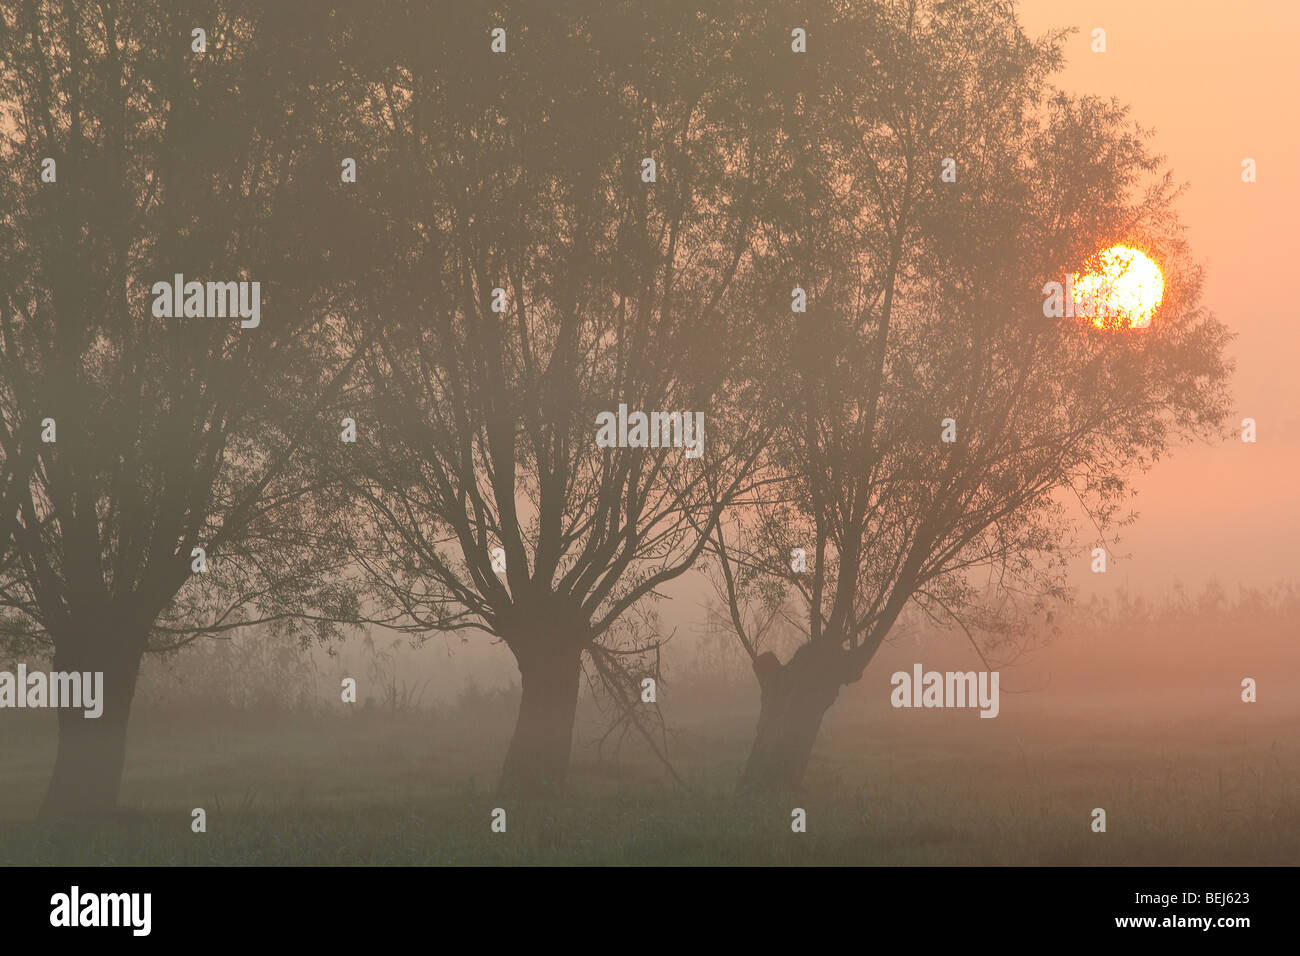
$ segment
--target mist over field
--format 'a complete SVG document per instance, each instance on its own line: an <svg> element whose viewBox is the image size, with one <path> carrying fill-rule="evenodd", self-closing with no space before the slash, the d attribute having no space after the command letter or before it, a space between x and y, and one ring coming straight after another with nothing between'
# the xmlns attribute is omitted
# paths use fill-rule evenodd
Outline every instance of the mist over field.
<svg viewBox="0 0 1300 956"><path fill-rule="evenodd" d="M1002 674L1001 710L995 721L961 709L908 710L890 707L890 674L918 663L940 671L980 667L963 635L919 627L884 647L861 682L845 689L827 717L802 793L786 801L745 798L735 792L758 710L757 684L726 635L679 630L664 653L660 738L673 770L587 690L580 704L570 791L554 801L508 802L495 795L496 778L518 704L517 678L501 649L434 638L417 649L392 635L349 639L332 654L255 634L193 648L147 666L131 731L122 818L114 823L35 835L29 828L53 759L55 722L46 712L0 723L0 863L456 863L1209 864L1290 864L1300 850L1300 594L1293 588L1172 593L1156 603L1118 596L1077 607L1054 637L1024 651ZM1088 832L1089 813L1106 807L1113 841ZM358 676L360 706L339 704L339 680ZM195 838L187 825L192 807L207 808L210 832ZM793 840L788 820L795 805L809 811L808 833ZM487 828L493 808L509 812L510 840ZM1258 680L1258 703L1241 702L1241 678Z"/></svg>

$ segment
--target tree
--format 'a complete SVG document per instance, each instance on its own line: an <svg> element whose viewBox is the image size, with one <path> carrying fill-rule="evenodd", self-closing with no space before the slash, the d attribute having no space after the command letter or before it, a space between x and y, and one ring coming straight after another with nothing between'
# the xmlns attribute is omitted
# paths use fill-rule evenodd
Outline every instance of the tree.
<svg viewBox="0 0 1300 956"><path fill-rule="evenodd" d="M358 342L379 328L359 380L372 426L341 467L353 489L336 529L367 574L377 609L371 619L414 632L476 629L504 640L519 665L523 699L501 779L505 789L536 793L560 786L568 770L583 654L617 694L626 695L627 661L653 644L641 616L659 588L691 567L727 500L743 487L763 435L735 413L745 343L754 337L749 246L783 162L762 121L775 105L761 79L785 45L747 3L730 3L698 16L681 3L605 7L571 4L486 7L477 3L429 14L387 7L373 19L393 55L361 71L369 114L368 161L380 181L370 194L398 234L391 278L372 287L366 309L353 317ZM603 414L675 414L657 447L603 447L598 434ZM491 52L488 29L500 23L499 52ZM692 429L696 412L704 414L703 434Z"/></svg>
<svg viewBox="0 0 1300 956"><path fill-rule="evenodd" d="M842 687L859 680L882 641L908 607L988 643L1035 626L1044 601L1063 596L1076 525L1064 503L1077 500L1102 540L1122 522L1129 479L1180 439L1215 434L1226 410L1225 329L1198 307L1199 275L1181 242L1171 208L1177 192L1120 105L1053 93L1045 82L1059 62L1059 37L1030 42L1003 3L893 2L840 9L816 94L797 129L813 148L801 184L808 213L803 225L771 236L769 270L799 277L809 292L809 313L779 316L763 346L790 401L776 418L755 484L768 492L731 507L712 535L714 578L761 686L760 716L742 784L759 792L799 787L824 716ZM1139 244L1165 266L1165 299L1152 328L1141 331L1044 316L1043 284L1084 268L1089 254L1120 241ZM763 643L784 622L799 631L798 647L784 663ZM807 572L792 570L791 551L805 549ZM955 159L955 182L943 178L947 159Z"/></svg>
<svg viewBox="0 0 1300 956"><path fill-rule="evenodd" d="M13 484L13 554L0 576L0 601L11 651L52 653L54 670L104 673L104 714L97 720L60 710L58 752L42 815L53 818L105 812L116 806L124 764L127 722L141 655L255 621L281 621L307 603L329 604L328 570L337 562L299 518L307 492L294 477L306 428L348 367L335 335L329 279L346 279L345 264L327 263L331 238L317 220L329 197L310 143L321 140L314 80L329 63L289 15L238 2L179 4L63 4L30 0L0 10L0 107L4 112L0 163L0 314L0 441L8 463L21 455L29 465ZM260 324L244 328L239 315L175 315L160 306L153 286L180 273L189 281L245 282L246 304L259 301ZM46 157L55 160L54 176L41 178ZM205 30L206 50L193 32Z"/></svg>

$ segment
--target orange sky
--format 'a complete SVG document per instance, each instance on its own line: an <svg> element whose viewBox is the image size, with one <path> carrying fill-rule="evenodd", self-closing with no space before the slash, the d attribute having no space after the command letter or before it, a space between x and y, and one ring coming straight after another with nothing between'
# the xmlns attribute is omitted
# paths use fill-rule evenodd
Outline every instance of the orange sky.
<svg viewBox="0 0 1300 956"><path fill-rule="evenodd" d="M1164 154L1176 178L1190 187L1179 203L1191 248L1208 270L1205 303L1238 335L1230 350L1238 365L1233 386L1236 422L1249 415L1258 422L1258 442L1180 448L1138 482L1137 523L1126 530L1117 551L1132 557L1113 561L1106 576L1091 574L1084 562L1073 579L1083 596L1127 585L1134 591L1158 598L1177 580L1195 589L1214 577L1234 592L1236 584L1259 585L1300 577L1300 312L1291 284L1300 282L1293 231L1300 211L1300 125L1297 121L1296 85L1300 75L1300 2L1285 0L1021 0L1021 21L1032 36L1060 26L1079 28L1066 45L1068 64L1056 83L1073 92L1114 96L1131 105L1137 121L1156 130L1155 148ZM1241 160L1248 156L1257 160L1257 183L1241 183ZM1107 52L1091 52L1091 32L1096 26L1106 30Z"/></svg>

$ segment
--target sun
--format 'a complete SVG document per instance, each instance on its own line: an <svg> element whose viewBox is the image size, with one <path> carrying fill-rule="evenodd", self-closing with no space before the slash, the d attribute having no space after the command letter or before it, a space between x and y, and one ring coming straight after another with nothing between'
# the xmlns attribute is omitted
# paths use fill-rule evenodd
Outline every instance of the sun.
<svg viewBox="0 0 1300 956"><path fill-rule="evenodd" d="M1114 245L1102 251L1089 260L1084 272L1072 276L1074 315L1088 318L1096 328L1140 329L1148 328L1163 299L1164 277L1158 265L1141 250L1125 245Z"/></svg>

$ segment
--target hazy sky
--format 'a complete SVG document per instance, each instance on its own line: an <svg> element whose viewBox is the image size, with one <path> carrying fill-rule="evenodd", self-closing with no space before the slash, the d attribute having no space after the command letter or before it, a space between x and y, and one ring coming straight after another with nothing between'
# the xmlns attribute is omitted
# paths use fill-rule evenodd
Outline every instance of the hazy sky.
<svg viewBox="0 0 1300 956"><path fill-rule="evenodd" d="M1068 66L1056 81L1069 91L1116 97L1131 106L1136 120L1155 130L1155 149L1165 154L1176 179L1189 185L1179 205L1194 255L1208 268L1205 303L1238 335L1230 350L1238 365L1233 384L1236 423L1248 415L1258 422L1258 442L1181 448L1139 481L1138 522L1126 531L1118 550L1133 557L1115 562L1106 576L1083 571L1074 578L1084 594L1122 584L1156 597L1177 579L1196 589L1213 577L1229 587L1300 578L1300 308L1291 286L1300 280L1293 234L1300 211L1300 129L1295 118L1295 84L1300 71L1300 4L1290 0L1022 0L1020 19L1031 36L1060 27L1079 28L1067 43ZM1257 160L1257 183L1241 182L1241 161L1248 156ZM1091 52L1091 33L1096 26L1106 30L1106 53Z"/></svg>

